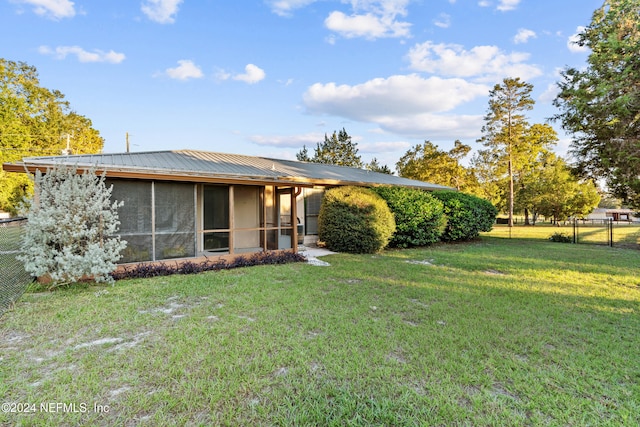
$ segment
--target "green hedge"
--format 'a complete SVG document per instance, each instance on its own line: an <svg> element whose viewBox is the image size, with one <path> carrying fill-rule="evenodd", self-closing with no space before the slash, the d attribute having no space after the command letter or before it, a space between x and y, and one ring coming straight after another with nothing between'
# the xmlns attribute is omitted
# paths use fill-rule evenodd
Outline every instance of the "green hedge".
<svg viewBox="0 0 640 427"><path fill-rule="evenodd" d="M387 203L395 217L396 225L396 230L388 246L404 248L415 246L425 246L439 241L446 225L446 219L444 215L444 207L442 202L423 190L400 187L385 187L376 187L374 191L382 197Z"/></svg>
<svg viewBox="0 0 640 427"><path fill-rule="evenodd" d="M396 227L393 215L385 201L373 191L362 187L345 186L331 189L325 192L318 219L318 225L319 239L325 243L328 249L339 252L356 253L375 253L386 247L392 236Z"/></svg>
<svg viewBox="0 0 640 427"><path fill-rule="evenodd" d="M445 215L447 219L447 225L441 239L444 241L451 241L470 240L478 237L480 232L491 230L498 212L497 208L487 201L481 198L463 193L451 191L436 191L431 194L443 202Z"/></svg>

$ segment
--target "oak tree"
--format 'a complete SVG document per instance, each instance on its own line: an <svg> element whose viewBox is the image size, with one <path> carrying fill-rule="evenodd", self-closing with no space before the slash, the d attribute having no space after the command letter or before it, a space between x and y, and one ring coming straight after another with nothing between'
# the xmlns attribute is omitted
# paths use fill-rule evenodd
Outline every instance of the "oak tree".
<svg viewBox="0 0 640 427"><path fill-rule="evenodd" d="M19 161L24 157L50 155L96 153L102 150L104 141L89 119L73 111L61 92L44 88L40 84L36 68L23 62L16 62L0 58L0 163ZM31 191L32 184L24 174L8 174L0 169L0 209L15 213L17 206L24 196Z"/></svg>
<svg viewBox="0 0 640 427"><path fill-rule="evenodd" d="M448 151L441 150L438 146L429 141L416 145L405 153L396 164L396 169L400 176L455 188L460 191L475 193L477 186L477 180L470 170L461 164L461 160L470 152L471 147L456 140L452 149Z"/></svg>

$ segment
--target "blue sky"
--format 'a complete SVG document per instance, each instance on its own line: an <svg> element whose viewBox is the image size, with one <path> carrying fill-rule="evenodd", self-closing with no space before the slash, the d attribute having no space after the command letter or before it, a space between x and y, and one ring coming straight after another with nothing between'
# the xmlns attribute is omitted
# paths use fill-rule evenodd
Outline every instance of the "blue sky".
<svg viewBox="0 0 640 427"><path fill-rule="evenodd" d="M105 139L104 152L125 152L125 134L129 132L131 151L171 150L185 148L292 159L305 143L310 150L328 134L344 127L357 143L364 161L375 157L393 169L397 160L410 148L427 140L449 150L457 138L477 149L490 89L506 77L519 77L534 85L535 109L528 114L531 123L541 123L558 111L552 105L560 70L567 66L584 67L588 53L570 42L580 28L589 24L593 11L603 4L600 0L178 0L0 0L0 57L36 66L43 86L63 92L75 111L89 118ZM570 140L553 124L562 139L556 150L564 155Z"/></svg>

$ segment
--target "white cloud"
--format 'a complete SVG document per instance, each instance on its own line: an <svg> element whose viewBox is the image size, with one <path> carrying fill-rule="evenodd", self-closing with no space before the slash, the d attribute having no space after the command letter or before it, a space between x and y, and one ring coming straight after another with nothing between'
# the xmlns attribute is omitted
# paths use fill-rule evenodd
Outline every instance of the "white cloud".
<svg viewBox="0 0 640 427"><path fill-rule="evenodd" d="M355 86L317 83L308 88L303 98L305 106L310 113L334 115L356 121L378 124L382 129L423 138L427 129L432 133L443 128L454 130L458 125L463 129L472 122L476 132L481 128L482 117L477 121L475 116L447 116L439 114L451 110L460 105L481 96L486 96L490 88L486 85L470 83L462 79L444 79L437 77L424 78L414 74L410 75L397 75L386 78L378 78ZM469 132L461 129L459 137L464 137Z"/></svg>
<svg viewBox="0 0 640 427"><path fill-rule="evenodd" d="M508 11L516 9L519 4L521 0L499 0L496 9L500 11ZM478 0L478 6L483 7L492 7L493 2L489 0Z"/></svg>
<svg viewBox="0 0 640 427"><path fill-rule="evenodd" d="M178 11L179 6L183 0L146 0L146 2L141 5L142 12L151 20L162 24L169 23L173 23L175 20L175 15Z"/></svg>
<svg viewBox="0 0 640 427"><path fill-rule="evenodd" d="M539 96L538 100L542 103L551 104L554 100L560 91L560 90L556 83L552 83L547 86L547 87L545 91Z"/></svg>
<svg viewBox="0 0 640 427"><path fill-rule="evenodd" d="M589 48L586 46L580 46L578 43L579 39L579 35L586 29L584 26L578 26L576 29L576 33L569 37L567 44L568 49L573 53L577 53L588 52Z"/></svg>
<svg viewBox="0 0 640 427"><path fill-rule="evenodd" d="M314 133L309 133L297 135L290 135L286 136L282 135L273 135L269 136L265 135L253 135L249 137L250 141L258 145L265 146L285 147L296 148L301 148L306 145L308 147L314 148L316 144L324 140L324 134L316 132Z"/></svg>
<svg viewBox="0 0 640 427"><path fill-rule="evenodd" d="M536 38L537 36L535 32L531 30L522 28L517 31L519 32L514 36L514 43L517 44L526 43L531 38Z"/></svg>
<svg viewBox="0 0 640 427"><path fill-rule="evenodd" d="M218 68L215 73L214 76L216 80L221 81L227 80L233 76L230 73L223 69Z"/></svg>
<svg viewBox="0 0 640 427"><path fill-rule="evenodd" d="M520 77L525 80L541 75L542 71L537 66L523 63L529 58L530 54L516 52L508 54L504 53L496 46L478 46L466 51L463 46L455 44L435 44L428 41L411 48L407 56L410 62L410 66L413 70L448 76L470 78L474 78L480 81L489 81L502 80L505 76Z"/></svg>
<svg viewBox="0 0 640 427"><path fill-rule="evenodd" d="M271 7L271 10L276 14L282 16L291 16L292 11L303 7L313 3L318 0L269 0L268 3Z"/></svg>
<svg viewBox="0 0 640 427"><path fill-rule="evenodd" d="M350 0L353 13L348 15L340 11L334 11L325 19L325 27L347 38L361 37L371 39L390 37L398 38L410 36L411 23L399 21L398 16L407 16L407 7L410 0Z"/></svg>
<svg viewBox="0 0 640 427"><path fill-rule="evenodd" d="M483 115L470 115L436 114L425 113L398 117L386 117L380 120L379 125L387 131L392 132L414 138L436 139L451 139L455 138L464 139L476 139L480 137L482 126L485 124Z"/></svg>
<svg viewBox="0 0 640 427"><path fill-rule="evenodd" d="M347 38L364 37L362 38L372 39L388 37L409 37L411 24L406 22L399 22L388 16L378 16L372 13L360 14L356 14L348 16L343 13L338 11L334 11L325 19L325 24L328 29L338 33Z"/></svg>
<svg viewBox="0 0 640 427"><path fill-rule="evenodd" d="M249 84L254 84L264 79L266 75L264 70L253 64L248 64L245 68L245 73L236 75L232 77L235 80L243 81Z"/></svg>
<svg viewBox="0 0 640 427"><path fill-rule="evenodd" d="M103 62L116 64L124 61L125 57L124 53L118 53L112 50L107 53L97 49L91 52L85 50L78 46L59 46L53 49L47 46L40 46L39 51L41 54L52 55L57 59L64 59L69 55L75 55L79 61L84 63L97 62Z"/></svg>
<svg viewBox="0 0 640 427"><path fill-rule="evenodd" d="M486 95L490 89L485 85L470 83L462 79L444 79L437 77L424 78L415 74L409 75L397 75L386 78L377 78L358 85L337 85L333 83L322 84L317 83L308 88L303 98L306 107L310 112L337 115L363 121L373 121L379 116L412 114L418 112L438 112L449 111L462 103L470 101L479 96Z"/></svg>
<svg viewBox="0 0 640 427"><path fill-rule="evenodd" d="M170 68L166 70L166 75L173 79L182 80L186 80L194 78L202 78L203 74L201 70L193 61L189 60L178 60L178 66L174 68Z"/></svg>
<svg viewBox="0 0 640 427"><path fill-rule="evenodd" d="M438 18L434 22L435 25L441 28L449 28L451 24L451 16L445 13L441 13Z"/></svg>
<svg viewBox="0 0 640 427"><path fill-rule="evenodd" d="M34 13L53 19L70 18L76 15L74 6L74 2L67 0L18 0L18 2L30 5L34 7Z"/></svg>
<svg viewBox="0 0 640 427"><path fill-rule="evenodd" d="M346 13L338 10L331 12L325 20L325 27L347 38L361 37L371 39L386 37L409 37L411 24L407 22L398 21L398 16L407 16L407 6L411 0L342 0L343 3L351 4L351 13ZM319 0L266 0L273 13L282 16L290 16L294 10L314 3ZM335 38L328 38L327 41L331 44L335 44Z"/></svg>
<svg viewBox="0 0 640 427"><path fill-rule="evenodd" d="M500 0L500 1L497 7L497 10L504 11L508 11L516 9L516 8L519 4L521 0Z"/></svg>
<svg viewBox="0 0 640 427"><path fill-rule="evenodd" d="M398 141L394 142L381 142L367 143L359 144L358 148L361 152L366 153L382 153L395 152L401 150L405 150L410 147L410 143L403 141Z"/></svg>

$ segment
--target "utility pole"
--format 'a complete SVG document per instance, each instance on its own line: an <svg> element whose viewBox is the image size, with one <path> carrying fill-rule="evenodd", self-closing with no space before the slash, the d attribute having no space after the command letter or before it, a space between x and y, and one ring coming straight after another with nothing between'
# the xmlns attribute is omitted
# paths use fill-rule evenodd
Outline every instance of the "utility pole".
<svg viewBox="0 0 640 427"><path fill-rule="evenodd" d="M129 134L130 133L126 132L126 151L128 154L130 150L129 139Z"/></svg>

